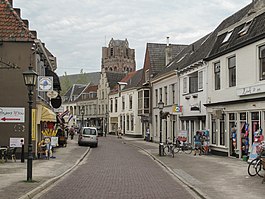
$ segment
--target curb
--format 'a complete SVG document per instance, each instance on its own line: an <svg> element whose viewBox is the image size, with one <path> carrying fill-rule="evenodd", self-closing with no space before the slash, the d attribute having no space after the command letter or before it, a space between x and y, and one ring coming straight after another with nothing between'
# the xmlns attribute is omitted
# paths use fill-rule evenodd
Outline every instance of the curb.
<svg viewBox="0 0 265 199"><path fill-rule="evenodd" d="M207 196L208 195L204 193L199 189L187 182L187 181L177 174L170 168L155 156L151 153L145 149L135 144L131 143L129 143L129 144L142 150L148 155L155 161L159 163L161 165L171 174L178 178L178 180L179 180L190 190L198 196L203 199L211 199Z"/></svg>
<svg viewBox="0 0 265 199"><path fill-rule="evenodd" d="M85 157L90 151L90 146L85 152L82 157L78 160L76 162L72 167L65 171L61 174L60 175L46 181L44 183L37 187L32 190L19 198L20 199L31 199L38 194L46 189L51 186L61 178L70 172L81 162L82 162Z"/></svg>

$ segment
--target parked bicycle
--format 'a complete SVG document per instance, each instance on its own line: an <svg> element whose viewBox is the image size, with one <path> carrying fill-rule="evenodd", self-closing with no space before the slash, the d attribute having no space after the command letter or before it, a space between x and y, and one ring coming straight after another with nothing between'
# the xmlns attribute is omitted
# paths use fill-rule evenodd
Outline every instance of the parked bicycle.
<svg viewBox="0 0 265 199"><path fill-rule="evenodd" d="M169 155L173 157L174 159L174 146L172 141L171 141L168 137L167 142L163 147L163 154L165 155Z"/></svg>
<svg viewBox="0 0 265 199"><path fill-rule="evenodd" d="M177 139L176 138L176 142L174 144L174 149L173 147L174 153L183 152L187 154L191 154L193 149L192 144L187 142L182 142Z"/></svg>
<svg viewBox="0 0 265 199"><path fill-rule="evenodd" d="M257 150L258 154L257 158L254 159L249 163L248 168L248 174L251 176L255 176L257 175L261 177L264 177L265 171L265 169L263 165L264 163L262 162L265 157L265 143L263 142L257 147L258 151Z"/></svg>

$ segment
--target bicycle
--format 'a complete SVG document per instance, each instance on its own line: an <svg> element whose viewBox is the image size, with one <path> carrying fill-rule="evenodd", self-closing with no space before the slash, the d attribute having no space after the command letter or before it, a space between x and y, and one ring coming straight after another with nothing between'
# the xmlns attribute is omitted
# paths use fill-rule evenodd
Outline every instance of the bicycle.
<svg viewBox="0 0 265 199"><path fill-rule="evenodd" d="M263 166L262 158L264 158L264 151L265 153L264 143L261 143L259 146L259 150L260 150L258 154L257 158L254 159L249 163L248 168L248 174L251 176L255 176L257 175L261 177L264 177L265 168Z"/></svg>
<svg viewBox="0 0 265 199"><path fill-rule="evenodd" d="M174 150L173 148L174 153L179 153L177 152L181 151L187 154L191 154L193 149L192 144L187 142L182 142L182 143L178 140L176 140L176 143L174 145Z"/></svg>
<svg viewBox="0 0 265 199"><path fill-rule="evenodd" d="M170 155L171 155L173 159L174 157L174 146L172 142L167 142L163 147L163 155L167 155L165 156Z"/></svg>

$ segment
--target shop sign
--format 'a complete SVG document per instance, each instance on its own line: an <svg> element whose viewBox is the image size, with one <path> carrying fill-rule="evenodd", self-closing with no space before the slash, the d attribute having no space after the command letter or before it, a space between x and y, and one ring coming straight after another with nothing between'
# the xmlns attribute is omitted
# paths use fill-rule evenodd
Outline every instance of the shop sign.
<svg viewBox="0 0 265 199"><path fill-rule="evenodd" d="M24 123L25 121L25 108L9 107L0 107L0 123Z"/></svg>
<svg viewBox="0 0 265 199"><path fill-rule="evenodd" d="M237 95L240 96L249 95L261 93L265 92L265 84L258 84L260 85L246 86L248 87L238 88L236 89Z"/></svg>
<svg viewBox="0 0 265 199"><path fill-rule="evenodd" d="M174 114L182 113L183 106L173 105L172 108L172 112L173 114L176 113Z"/></svg>

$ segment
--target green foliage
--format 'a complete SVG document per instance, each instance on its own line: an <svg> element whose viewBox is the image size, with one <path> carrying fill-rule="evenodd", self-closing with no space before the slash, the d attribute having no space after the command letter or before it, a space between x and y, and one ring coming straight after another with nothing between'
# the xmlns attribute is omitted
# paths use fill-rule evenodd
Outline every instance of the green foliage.
<svg viewBox="0 0 265 199"><path fill-rule="evenodd" d="M73 84L70 80L66 72L65 73L60 79L61 89L62 89L61 94L64 95L69 89Z"/></svg>

